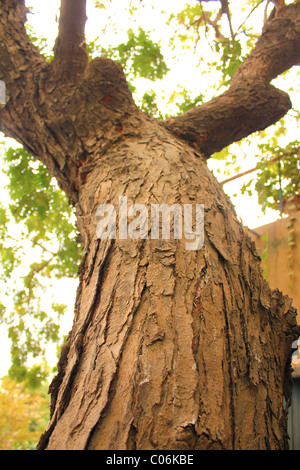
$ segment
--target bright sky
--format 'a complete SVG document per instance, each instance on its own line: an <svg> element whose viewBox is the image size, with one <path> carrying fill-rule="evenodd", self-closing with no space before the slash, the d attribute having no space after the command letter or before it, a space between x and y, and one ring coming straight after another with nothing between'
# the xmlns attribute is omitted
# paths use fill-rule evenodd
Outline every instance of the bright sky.
<svg viewBox="0 0 300 470"><path fill-rule="evenodd" d="M152 9L148 2L143 2L143 10L138 19L138 23L128 22L128 28L140 25L147 31L152 31L151 36L154 41L161 41L162 49L168 64L172 63L172 71L160 82L150 84L142 79L139 83L143 93L151 87L156 91L161 105L164 104L163 96L170 96L171 92L180 84L190 90L195 90L199 93L211 84L212 78L206 79L203 68L195 69L193 62L194 56L193 48L184 51L180 58L171 57L174 53L167 47L169 39L165 24L166 16L160 13L162 7L168 14L182 10L187 0L172 0L172 2L155 0L158 8ZM94 10L92 0L88 0L88 18L86 30L87 38L91 40L100 35L104 27L112 22L123 26L123 31L117 29L115 33L111 32L110 34L99 38L104 46L110 43L118 44L127 39L126 33L127 27L123 11L124 0L113 0L110 7L106 10ZM29 22L34 28L38 36L47 37L49 44L53 45L57 34L59 10L59 0L48 2L40 0L27 0L27 6L32 6L34 14L28 15ZM244 224L252 228L274 221L278 218L278 213L273 211L267 211L266 216L262 213L255 194L251 197L246 195L233 198L236 209ZM9 344L5 328L0 326L0 339L2 358L0 365L0 377L6 373L9 362ZM61 280L57 288L58 301L66 303L65 294L66 290L70 291L69 309L72 313L75 292L72 284L63 284ZM246 176L224 186L225 191L230 197L238 192L243 183L254 177L256 173ZM217 175L217 171L220 166L220 161L211 161L209 165L220 182L227 177ZM256 164L250 155L248 159L244 160L241 164L241 172L251 168ZM168 63L168 55L170 55L170 59Z"/></svg>

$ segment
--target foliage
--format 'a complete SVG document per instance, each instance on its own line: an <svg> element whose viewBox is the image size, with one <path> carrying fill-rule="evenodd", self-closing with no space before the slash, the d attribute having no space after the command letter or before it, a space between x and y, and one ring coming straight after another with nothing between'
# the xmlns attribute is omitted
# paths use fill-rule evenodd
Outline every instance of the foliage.
<svg viewBox="0 0 300 470"><path fill-rule="evenodd" d="M164 117L159 108L156 101L157 95L154 90L150 90L150 91L144 93L140 106L142 110L143 111L156 118L160 120L162 120Z"/></svg>
<svg viewBox="0 0 300 470"><path fill-rule="evenodd" d="M140 27L137 34L131 28L127 30L128 41L115 46L111 46L105 49L97 44L97 39L88 43L88 47L87 49L91 59L97 53L113 60L121 65L128 79L137 77L146 78L152 81L162 78L167 72L168 68L161 53L159 44L154 43L146 32Z"/></svg>
<svg viewBox="0 0 300 470"><path fill-rule="evenodd" d="M162 55L158 44L156 44L152 41L147 33L141 28L139 29L138 35L135 35L132 29L129 29L127 33L128 37L128 41L119 45L112 49L111 58L117 61L127 73L154 81L156 79L161 79L166 73L168 69Z"/></svg>
<svg viewBox="0 0 300 470"><path fill-rule="evenodd" d="M174 91L171 95L169 99L169 103L176 102L176 105L178 109L178 114L182 114L180 113L187 111L200 104L204 102L204 96L201 92L198 96L192 97L189 91L183 87L179 86L177 91Z"/></svg>
<svg viewBox="0 0 300 470"><path fill-rule="evenodd" d="M1 319L7 326L11 345L12 364L9 376L18 380L27 380L30 384L43 382L49 373L49 367L44 356L46 345L52 342L56 344L62 340L60 333L60 319L65 312L66 306L53 302L50 307L42 301L52 280L67 277L76 277L81 251L80 246L76 239L77 232L72 221L72 210L65 196L50 176L45 166L38 162L22 148L8 148L3 156L5 168L4 172L8 180L9 203L0 209L0 230L1 236L0 249L0 281L2 285L2 304L0 312ZM39 357L39 363L28 368L27 362L31 357L31 361Z"/></svg>
<svg viewBox="0 0 300 470"><path fill-rule="evenodd" d="M242 49L240 41L234 39L230 41L225 39L215 44L215 48L216 52L220 53L220 60L218 64L216 64L216 69L221 71L223 79L223 85L229 86L230 81L238 67L240 66L243 61L242 53Z"/></svg>
<svg viewBox="0 0 300 470"><path fill-rule="evenodd" d="M283 201L292 195L300 194L300 144L297 140L287 143L285 149L278 145L273 145L269 143L263 144L259 144L258 147L261 153L262 157L257 164L258 172L255 184L255 188L258 194L258 201L264 211L269 207L276 210L280 210L280 197ZM242 190L243 193L247 191L253 180L252 178L248 183L243 185Z"/></svg>
<svg viewBox="0 0 300 470"><path fill-rule="evenodd" d="M26 22L26 28L28 36L33 43L37 46L41 54L45 57L47 61L51 61L53 57L52 51L48 48L47 38L37 36L33 28L30 23Z"/></svg>
<svg viewBox="0 0 300 470"><path fill-rule="evenodd" d="M1 383L0 394L0 450L33 450L36 446L41 434L45 429L49 418L48 401L44 393L37 391L31 391L24 386L24 384L20 383L4 378Z"/></svg>

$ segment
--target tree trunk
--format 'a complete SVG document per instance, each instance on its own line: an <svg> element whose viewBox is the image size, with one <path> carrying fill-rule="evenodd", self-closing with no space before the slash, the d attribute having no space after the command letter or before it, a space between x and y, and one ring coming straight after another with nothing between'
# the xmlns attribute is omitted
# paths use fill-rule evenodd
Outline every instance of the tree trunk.
<svg viewBox="0 0 300 470"><path fill-rule="evenodd" d="M204 158L217 149L274 122L286 113L291 104L286 94L269 85L270 81L300 59L300 2L284 7L266 29L253 52L236 73L228 92L210 102L165 123L158 122L139 111L134 102L120 67L109 60L101 58L88 63L83 47L85 0L62 0L60 26L53 62L47 63L28 39L24 28L25 12L24 0L2 0L0 10L0 79L6 82L7 102L0 110L0 129L20 142L43 162L76 207L78 227L84 240L84 255L80 269L80 280L75 309L74 324L60 358L57 375L51 385L51 421L39 444L38 449L194 449L284 449L288 447L287 412L291 395L291 344L299 335L295 311L290 300L278 291L272 292L262 277L259 257L245 230L237 219L230 201L207 167ZM120 196L127 197L128 205L143 204L150 211L151 204L204 204L204 246L197 250L187 249L186 239L174 239L175 226L169 239L98 238L96 212L101 204L111 204L118 209Z"/></svg>
<svg viewBox="0 0 300 470"><path fill-rule="evenodd" d="M172 136L156 122L140 114L139 119L132 122L132 135L119 143L95 164L81 185L77 207L79 227L85 239L85 254L82 262L74 325L60 360L59 373L51 385L52 401L52 416L50 425L39 445L40 449L281 449L287 447L286 421L290 392L290 364L291 344L296 336L295 312L289 300L277 291L271 292L261 274L260 261L253 244L236 218L231 204L201 158L189 147ZM152 203L203 203L205 207L205 243L201 250L186 250L185 240L154 240L150 238L142 240L98 240L96 233L96 210L100 203L111 203L118 208L118 197L127 195L128 204L141 203L148 207Z"/></svg>

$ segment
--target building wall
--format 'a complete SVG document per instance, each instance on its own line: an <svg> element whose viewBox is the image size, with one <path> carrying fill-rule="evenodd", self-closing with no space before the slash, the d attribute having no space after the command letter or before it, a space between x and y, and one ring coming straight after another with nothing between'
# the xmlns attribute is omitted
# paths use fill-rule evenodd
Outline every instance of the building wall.
<svg viewBox="0 0 300 470"><path fill-rule="evenodd" d="M250 231L250 235L255 242L259 253L262 258L262 265L266 279L267 279L271 288L273 289L277 288L293 299L293 306L298 310L298 322L300 325L300 213L299 211L294 214Z"/></svg>

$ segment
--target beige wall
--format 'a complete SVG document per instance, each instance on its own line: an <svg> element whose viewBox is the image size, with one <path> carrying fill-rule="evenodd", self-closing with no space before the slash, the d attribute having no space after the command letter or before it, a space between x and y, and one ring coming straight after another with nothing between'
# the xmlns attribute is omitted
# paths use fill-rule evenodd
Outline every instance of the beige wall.
<svg viewBox="0 0 300 470"><path fill-rule="evenodd" d="M250 231L250 235L255 242L259 253L262 257L262 265L266 279L267 279L271 288L277 288L293 299L293 305L297 310L297 321L300 326L300 213L299 211L291 216L277 220L273 223L259 227ZM300 377L300 354L297 358L298 363L291 362L294 369L293 376ZM299 340L298 342L298 352L299 350Z"/></svg>
<svg viewBox="0 0 300 470"><path fill-rule="evenodd" d="M298 323L300 324L300 211L288 217L280 219L268 225L262 226L250 231L251 237L255 240L258 251L262 258L262 265L266 277L272 289L278 288L285 294L293 299L293 305L298 311Z"/></svg>

